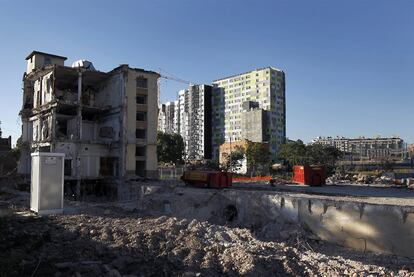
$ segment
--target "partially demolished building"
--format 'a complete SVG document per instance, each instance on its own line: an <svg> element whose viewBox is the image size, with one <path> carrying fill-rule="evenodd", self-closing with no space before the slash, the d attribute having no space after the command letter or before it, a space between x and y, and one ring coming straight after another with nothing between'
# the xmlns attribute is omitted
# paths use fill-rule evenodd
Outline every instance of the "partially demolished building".
<svg viewBox="0 0 414 277"><path fill-rule="evenodd" d="M157 178L157 168L156 144L158 111L158 73L122 65L109 72L101 72L94 69L92 63L85 61L77 61L70 67L64 65L65 57L34 51L27 58L27 69L23 77L23 105L21 110L23 147L19 167L20 173L30 174L31 152L39 151L65 153L65 180L91 180L108 179L119 181L140 177Z"/></svg>

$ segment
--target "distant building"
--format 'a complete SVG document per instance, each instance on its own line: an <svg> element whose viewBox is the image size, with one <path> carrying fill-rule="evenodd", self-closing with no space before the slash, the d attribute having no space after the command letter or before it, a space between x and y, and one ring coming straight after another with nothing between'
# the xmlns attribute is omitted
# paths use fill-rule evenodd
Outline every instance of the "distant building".
<svg viewBox="0 0 414 277"><path fill-rule="evenodd" d="M407 151L410 158L414 158L414 144L408 144L407 147Z"/></svg>
<svg viewBox="0 0 414 277"><path fill-rule="evenodd" d="M66 57L34 51L27 58L27 69L23 78L23 98L22 109L20 113L22 122L22 140L25 146L22 148L19 166L19 173L30 174L31 168L31 153L36 151L65 153L65 180L109 180L121 181L138 176L156 178L158 173L157 167L156 142L158 94L158 73L122 65L108 72L94 70L92 63L85 61L79 61L70 66L65 66Z"/></svg>
<svg viewBox="0 0 414 277"><path fill-rule="evenodd" d="M158 123L157 130L164 133L166 129L166 121L165 104L161 104L159 107L158 114Z"/></svg>
<svg viewBox="0 0 414 277"><path fill-rule="evenodd" d="M220 165L224 165L227 161L230 154L236 150L237 148L241 148L245 151L247 147L248 141L246 140L239 140L241 141L227 142L223 143L219 148L219 163ZM241 166L239 170L235 172L241 174L246 174L247 172L247 161L245 157L241 162Z"/></svg>
<svg viewBox="0 0 414 277"><path fill-rule="evenodd" d="M178 98L176 101L166 103L161 105L160 111L161 125L157 128L161 131L168 133L176 133L182 136L185 146L186 160L198 160L211 159L211 101L212 87L208 85L190 85L188 89L179 91Z"/></svg>
<svg viewBox="0 0 414 277"><path fill-rule="evenodd" d="M244 107L243 106L243 110L241 114L241 138L249 140L255 142L268 142L270 139L270 135L268 127L269 125L269 120L272 114L268 111L260 108L258 108L258 103L256 108L251 108L251 101L242 104L250 103Z"/></svg>
<svg viewBox="0 0 414 277"><path fill-rule="evenodd" d="M248 139L259 142L268 142L270 152L274 160L281 144L285 143L286 131L286 114L285 91L285 73L278 69L271 67L267 67L220 79L213 82L213 103L212 116L213 136L212 140L213 152L213 159L219 160L219 146L226 142Z"/></svg>
<svg viewBox="0 0 414 277"><path fill-rule="evenodd" d="M226 163L230 154L236 150L238 148L240 148L246 151L249 141L244 139L245 140L226 142L219 146L219 163L222 165ZM236 172L236 173L241 174L245 174L249 172L250 170L248 166L248 162L245 155L245 157L241 162L241 166ZM261 144L264 149L268 150L270 145L266 142L262 142Z"/></svg>
<svg viewBox="0 0 414 277"><path fill-rule="evenodd" d="M392 159L400 159L404 158L406 151L405 143L402 139L397 137L383 138L367 138L363 137L357 138L333 137L318 137L311 142L335 147L345 153L345 158L352 160L372 160L389 158Z"/></svg>
<svg viewBox="0 0 414 277"><path fill-rule="evenodd" d="M176 118L175 120L176 113L176 109L175 102L168 102L166 103L161 105L160 109L158 130L162 132L171 134L172 133L177 133L178 131L178 127L176 124Z"/></svg>

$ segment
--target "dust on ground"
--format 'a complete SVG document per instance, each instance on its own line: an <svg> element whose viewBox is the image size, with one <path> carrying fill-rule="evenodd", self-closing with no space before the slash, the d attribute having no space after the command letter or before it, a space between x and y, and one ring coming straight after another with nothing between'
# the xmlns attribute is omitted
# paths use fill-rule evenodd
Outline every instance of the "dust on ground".
<svg viewBox="0 0 414 277"><path fill-rule="evenodd" d="M352 250L321 241L299 226L295 225L284 226L282 230L276 234L268 231L278 228L270 224L261 229L253 230L165 216L154 217L134 211L127 211L120 208L96 205L91 206L87 203L78 204L77 212L71 215L37 216L28 211L28 194L10 189L0 191L0 276L203 276L414 276L414 261L407 258Z"/></svg>

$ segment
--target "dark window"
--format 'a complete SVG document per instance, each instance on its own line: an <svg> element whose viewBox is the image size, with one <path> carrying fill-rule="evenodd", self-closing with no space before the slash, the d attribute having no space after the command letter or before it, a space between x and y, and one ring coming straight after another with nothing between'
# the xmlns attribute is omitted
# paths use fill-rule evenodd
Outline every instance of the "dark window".
<svg viewBox="0 0 414 277"><path fill-rule="evenodd" d="M146 104L146 96L144 96L138 95L140 96L136 96L136 103L139 104Z"/></svg>
<svg viewBox="0 0 414 277"><path fill-rule="evenodd" d="M114 132L113 127L108 126L104 126L99 129L99 136L103 138L114 138Z"/></svg>
<svg viewBox="0 0 414 277"><path fill-rule="evenodd" d="M118 159L114 157L100 157L100 175L103 176L118 176L118 167L117 165Z"/></svg>
<svg viewBox="0 0 414 277"><path fill-rule="evenodd" d="M65 159L64 164L64 175L67 176L71 176L72 174L72 160L69 159Z"/></svg>
<svg viewBox="0 0 414 277"><path fill-rule="evenodd" d="M45 57L44 62L45 65L51 65L52 63L51 58L49 57Z"/></svg>
<svg viewBox="0 0 414 277"><path fill-rule="evenodd" d="M141 139L145 139L146 137L146 130L144 129L136 129L136 138Z"/></svg>
<svg viewBox="0 0 414 277"><path fill-rule="evenodd" d="M136 149L136 156L139 157L144 157L146 152L146 147L144 146L137 146Z"/></svg>
<svg viewBox="0 0 414 277"><path fill-rule="evenodd" d="M135 171L136 175L143 177L145 177L146 164L145 161L136 161L136 167Z"/></svg>
<svg viewBox="0 0 414 277"><path fill-rule="evenodd" d="M137 112L136 115L136 120L139 121L146 121L146 112Z"/></svg>
<svg viewBox="0 0 414 277"><path fill-rule="evenodd" d="M136 86L139 88L148 88L148 82L147 78L140 77L136 79Z"/></svg>

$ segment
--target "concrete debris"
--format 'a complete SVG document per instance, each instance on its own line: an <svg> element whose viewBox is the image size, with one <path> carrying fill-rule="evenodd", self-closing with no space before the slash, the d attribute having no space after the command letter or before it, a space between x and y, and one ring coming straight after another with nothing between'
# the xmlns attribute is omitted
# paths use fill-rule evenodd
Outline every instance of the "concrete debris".
<svg viewBox="0 0 414 277"><path fill-rule="evenodd" d="M279 185L283 185L291 183L292 181L285 178L277 177L273 177L268 183L270 184L268 185L274 186Z"/></svg>
<svg viewBox="0 0 414 277"><path fill-rule="evenodd" d="M272 222L260 228L239 228L193 220L182 219L171 216L149 217L134 211L127 211L113 207L111 214L105 214L108 204L103 209L98 205L78 204L79 210L78 214L41 217L35 216L27 211L27 199L22 198L22 194L0 194L0 201L6 198L13 215L0 217L0 276L29 276L36 271L36 276L221 276L367 276L414 276L414 261L406 258L354 251L323 242L307 231L295 224Z"/></svg>
<svg viewBox="0 0 414 277"><path fill-rule="evenodd" d="M414 178L396 178L394 173L390 172L385 172L381 174L358 173L360 174L335 174L327 178L326 183L329 184L338 184L357 183L362 184L383 185L387 186L408 187L412 187L413 182Z"/></svg>

